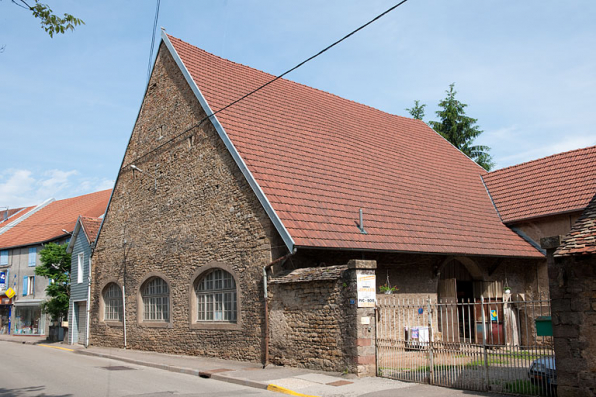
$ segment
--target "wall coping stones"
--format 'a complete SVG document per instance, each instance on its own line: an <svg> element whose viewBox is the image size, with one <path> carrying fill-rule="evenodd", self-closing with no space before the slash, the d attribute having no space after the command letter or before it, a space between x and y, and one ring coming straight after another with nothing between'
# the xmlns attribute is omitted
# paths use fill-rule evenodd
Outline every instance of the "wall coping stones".
<svg viewBox="0 0 596 397"><path fill-rule="evenodd" d="M347 265L349 269L375 269L377 268L377 264L376 260L354 260L354 259L349 261Z"/></svg>
<svg viewBox="0 0 596 397"><path fill-rule="evenodd" d="M330 281L339 279L344 271L348 269L348 266L344 265L337 266L334 266L310 268L303 268L284 271L277 276L270 279L269 283L274 284L281 284L305 282L318 281Z"/></svg>

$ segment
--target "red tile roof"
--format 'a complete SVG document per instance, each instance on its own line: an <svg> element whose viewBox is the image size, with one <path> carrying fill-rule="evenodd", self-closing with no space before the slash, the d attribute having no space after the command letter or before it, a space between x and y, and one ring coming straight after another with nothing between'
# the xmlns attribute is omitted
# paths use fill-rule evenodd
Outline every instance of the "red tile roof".
<svg viewBox="0 0 596 397"><path fill-rule="evenodd" d="M49 204L4 233L0 235L0 248L4 249L14 247L31 245L52 240L65 235L65 233L62 229L72 232L79 215L83 215L97 217L104 214L111 193L111 189L63 200L55 201Z"/></svg>
<svg viewBox="0 0 596 397"><path fill-rule="evenodd" d="M421 121L396 116L285 79L281 79L216 116L278 216L298 247L308 247L503 256L540 257L540 253L505 226L499 219L479 177L486 172ZM215 56L173 37L167 36L212 109L217 111L275 76ZM361 234L357 226L359 208L364 210L364 227L368 234Z"/></svg>
<svg viewBox="0 0 596 397"><path fill-rule="evenodd" d="M8 225L24 215L28 213L36 207L32 206L30 207L10 209L8 211L2 210L0 213L0 234L2 228ZM4 220L5 212L8 216L8 220Z"/></svg>
<svg viewBox="0 0 596 397"><path fill-rule="evenodd" d="M102 218L93 217L89 217L81 216L80 219L86 236L89 243L93 243L98 235L98 232L102 222Z"/></svg>
<svg viewBox="0 0 596 397"><path fill-rule="evenodd" d="M565 237L561 245L555 252L555 256L583 255L588 254L596 254L596 195L595 195L580 217L575 223L570 231Z"/></svg>
<svg viewBox="0 0 596 397"><path fill-rule="evenodd" d="M581 211L586 207L596 192L596 146L558 154L518 165L498 170L485 175L484 179L501 217L505 223L517 222L521 220L568 212Z"/></svg>

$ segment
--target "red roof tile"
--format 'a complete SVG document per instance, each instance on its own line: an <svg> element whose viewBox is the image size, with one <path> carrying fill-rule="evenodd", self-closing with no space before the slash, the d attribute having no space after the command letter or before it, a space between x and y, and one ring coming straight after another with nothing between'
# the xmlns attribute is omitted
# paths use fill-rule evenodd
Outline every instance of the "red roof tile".
<svg viewBox="0 0 596 397"><path fill-rule="evenodd" d="M595 146L554 155L492 172L484 176L484 180L499 212L504 222L508 223L560 213L582 211L596 192L596 146Z"/></svg>
<svg viewBox="0 0 596 397"><path fill-rule="evenodd" d="M285 79L281 79L216 116L297 246L458 254L541 257L540 253L509 229L499 220L480 178L486 172L421 121L396 116ZM167 36L212 109L217 110L275 77L266 73L215 56L173 37ZM364 227L368 234L361 234L357 226L360 207L364 212Z"/></svg>
<svg viewBox="0 0 596 397"><path fill-rule="evenodd" d="M86 236L89 243L93 243L97 236L103 219L96 217L89 217L81 216L80 219Z"/></svg>
<svg viewBox="0 0 596 397"><path fill-rule="evenodd" d="M0 212L0 233L2 233L2 228L12 223L16 220L20 218L28 213L36 207L32 206L30 207L11 209L7 210L9 211L4 211L4 210ZM4 220L5 213L8 218Z"/></svg>
<svg viewBox="0 0 596 397"><path fill-rule="evenodd" d="M565 237L561 245L555 252L555 256L583 255L588 254L596 254L596 195L595 195L580 217L575 223L570 231Z"/></svg>
<svg viewBox="0 0 596 397"><path fill-rule="evenodd" d="M62 229L72 232L79 215L97 217L104 214L111 193L111 189L63 200L55 201L49 204L7 231L0 235L0 248L4 249L6 248L29 245L45 242L66 235Z"/></svg>

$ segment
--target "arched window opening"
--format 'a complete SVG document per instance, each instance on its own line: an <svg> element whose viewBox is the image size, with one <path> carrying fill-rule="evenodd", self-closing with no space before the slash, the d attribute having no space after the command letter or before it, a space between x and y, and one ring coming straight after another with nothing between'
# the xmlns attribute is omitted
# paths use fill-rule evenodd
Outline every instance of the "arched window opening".
<svg viewBox="0 0 596 397"><path fill-rule="evenodd" d="M169 321L169 288L167 283L161 278L155 277L146 282L141 293L143 305L143 321Z"/></svg>
<svg viewBox="0 0 596 397"><path fill-rule="evenodd" d="M198 313L197 318L198 321L212 322L226 322L237 323L237 296L235 280L231 274L221 269L215 269L208 273L201 279L197 283L195 289L197 300Z"/></svg>
<svg viewBox="0 0 596 397"><path fill-rule="evenodd" d="M104 321L122 321L123 313L123 305L122 292L118 285L114 283L109 283L104 289L103 295L104 305Z"/></svg>

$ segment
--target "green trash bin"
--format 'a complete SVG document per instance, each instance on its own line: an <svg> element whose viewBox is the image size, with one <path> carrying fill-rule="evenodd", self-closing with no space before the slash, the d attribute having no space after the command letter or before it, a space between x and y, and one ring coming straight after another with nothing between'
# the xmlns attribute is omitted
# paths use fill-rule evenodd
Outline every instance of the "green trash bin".
<svg viewBox="0 0 596 397"><path fill-rule="evenodd" d="M552 321L551 316L540 316L535 319L536 326L537 336L553 336Z"/></svg>

